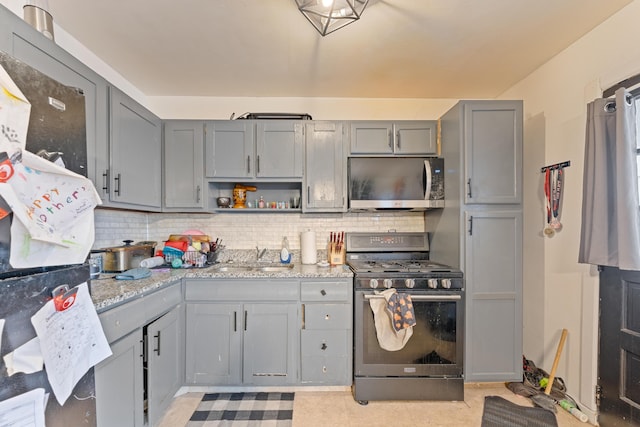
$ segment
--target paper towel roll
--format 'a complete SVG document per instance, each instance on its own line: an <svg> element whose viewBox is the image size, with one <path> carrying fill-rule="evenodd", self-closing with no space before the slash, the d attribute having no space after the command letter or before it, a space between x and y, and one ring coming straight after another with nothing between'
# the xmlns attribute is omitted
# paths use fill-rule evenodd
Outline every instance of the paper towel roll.
<svg viewBox="0 0 640 427"><path fill-rule="evenodd" d="M309 230L301 233L301 260L302 264L315 264L317 261L316 234L315 232Z"/></svg>

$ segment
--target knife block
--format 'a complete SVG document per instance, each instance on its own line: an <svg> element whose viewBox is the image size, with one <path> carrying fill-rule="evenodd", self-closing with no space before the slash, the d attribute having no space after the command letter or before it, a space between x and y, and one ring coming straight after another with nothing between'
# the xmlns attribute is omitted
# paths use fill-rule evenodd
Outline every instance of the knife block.
<svg viewBox="0 0 640 427"><path fill-rule="evenodd" d="M345 264L346 260L346 250L343 244L340 245L334 242L329 242L327 249L328 258L327 260L331 266L340 265Z"/></svg>

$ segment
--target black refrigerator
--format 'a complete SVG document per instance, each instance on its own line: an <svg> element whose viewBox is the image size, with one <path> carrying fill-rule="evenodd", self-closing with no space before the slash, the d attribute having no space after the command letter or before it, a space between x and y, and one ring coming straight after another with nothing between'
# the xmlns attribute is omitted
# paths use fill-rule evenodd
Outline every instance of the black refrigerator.
<svg viewBox="0 0 640 427"><path fill-rule="evenodd" d="M37 336L30 318L43 307L52 297L53 290L63 284L72 289L83 282L89 284L89 267L85 264L42 266L18 269L12 268L9 261L11 242L10 226L13 216L9 207L0 196L0 206L9 214L0 219L0 319L4 319L0 344L0 402L38 388L43 388L48 395L45 408L45 422L47 427L96 426L96 416L94 370L90 369L76 384L70 396L62 406L58 404L47 377L46 369L27 374L19 372L10 376L4 357ZM26 149L59 164L63 159L64 167L87 177L86 165L87 161L85 101L81 91L76 88L66 86L7 54L0 51L0 64L20 89L31 104L31 112L27 137Z"/></svg>

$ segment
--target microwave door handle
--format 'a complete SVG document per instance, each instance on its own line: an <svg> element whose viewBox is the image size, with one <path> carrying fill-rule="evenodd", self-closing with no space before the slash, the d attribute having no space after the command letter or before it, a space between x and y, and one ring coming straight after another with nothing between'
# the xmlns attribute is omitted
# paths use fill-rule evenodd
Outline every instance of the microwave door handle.
<svg viewBox="0 0 640 427"><path fill-rule="evenodd" d="M432 175L431 164L428 159L424 161L423 181L424 189L424 200L428 200L430 197L432 182Z"/></svg>

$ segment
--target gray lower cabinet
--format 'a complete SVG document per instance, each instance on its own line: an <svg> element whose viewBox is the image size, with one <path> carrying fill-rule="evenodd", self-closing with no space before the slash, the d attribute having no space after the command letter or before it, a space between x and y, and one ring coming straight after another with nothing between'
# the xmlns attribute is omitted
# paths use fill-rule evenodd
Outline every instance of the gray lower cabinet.
<svg viewBox="0 0 640 427"><path fill-rule="evenodd" d="M182 324L181 320L181 306L176 306L170 311L148 325L146 337L147 348L146 352L147 362L147 397L148 425L153 426L157 424L170 404L176 391L180 388L182 380L181 373L181 350L182 346L181 337Z"/></svg>
<svg viewBox="0 0 640 427"><path fill-rule="evenodd" d="M467 362L465 366L465 380L470 381L516 381L522 378L522 348L523 344L522 291L522 211L515 209L495 209L491 210L465 210L465 218L467 226L465 241L465 263L463 268L466 279L466 294L465 357Z"/></svg>
<svg viewBox="0 0 640 427"><path fill-rule="evenodd" d="M186 385L253 385L258 386L281 385L294 385L298 379L298 294L299 280L256 280L242 279L230 280L185 280L186 320Z"/></svg>
<svg viewBox="0 0 640 427"><path fill-rule="evenodd" d="M347 212L347 172L345 148L348 130L343 122L314 122L305 125L305 168L302 203L303 212Z"/></svg>
<svg viewBox="0 0 640 427"><path fill-rule="evenodd" d="M110 138L110 167L107 173L110 200L119 204L123 207L153 211L160 211L162 202L162 123L160 119L115 87L110 87Z"/></svg>
<svg viewBox="0 0 640 427"><path fill-rule="evenodd" d="M187 345L185 358L186 364L186 384L205 384L228 385L241 384L242 362L241 364L242 336L240 318L243 312L241 304L229 303L186 303L186 341Z"/></svg>
<svg viewBox="0 0 640 427"><path fill-rule="evenodd" d="M142 427L144 423L144 398L142 357L143 353L142 345L143 341L142 328L138 328L130 334L111 344L112 356L99 364L95 368L96 396L96 414L98 427Z"/></svg>
<svg viewBox="0 0 640 427"><path fill-rule="evenodd" d="M437 121L429 120L423 121L356 121L350 122L350 155L437 155Z"/></svg>
<svg viewBox="0 0 640 427"><path fill-rule="evenodd" d="M252 303L243 305L244 312L243 327L243 347L242 368L243 385L294 385L297 381L297 365L298 357L297 344L298 317L297 303Z"/></svg>
<svg viewBox="0 0 640 427"><path fill-rule="evenodd" d="M181 288L177 283L168 287L98 314L113 354L95 367L97 422L98 427L136 427L156 425L183 381L184 348L183 319Z"/></svg>
<svg viewBox="0 0 640 427"><path fill-rule="evenodd" d="M309 385L352 385L352 319L353 315L352 300L352 282L347 280L301 280L301 300L303 322L301 332L301 383Z"/></svg>
<svg viewBox="0 0 640 427"><path fill-rule="evenodd" d="M163 179L164 191L163 211L202 211L205 205L204 182L204 121L172 120L164 122L164 139L163 143L164 155Z"/></svg>

